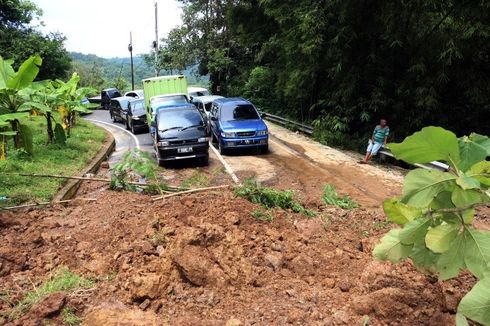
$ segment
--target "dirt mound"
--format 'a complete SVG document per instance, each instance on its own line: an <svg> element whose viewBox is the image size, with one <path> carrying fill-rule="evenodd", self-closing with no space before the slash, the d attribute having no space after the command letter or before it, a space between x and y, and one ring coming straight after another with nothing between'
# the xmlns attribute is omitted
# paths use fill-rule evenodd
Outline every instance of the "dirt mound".
<svg viewBox="0 0 490 326"><path fill-rule="evenodd" d="M23 211L15 216L15 224L10 217L2 214L0 232L0 293L8 295L8 299L0 301L0 309L4 314L29 291L46 279L50 272L62 266L97 281L94 289L83 294L67 295L63 306L72 308L86 325L117 325L122 318L133 325L269 325L273 324L318 325L359 325L367 320L374 325L429 325L452 324L454 309L449 307L454 298L463 294L474 280L468 279L441 284L417 271L407 262L396 266L373 261L371 250L378 236L388 230L383 217L362 209L351 211L323 207L317 217L312 219L281 210L275 211L273 223L258 222L249 213L258 207L227 192L203 194L154 202L148 197L131 193L100 192L97 202L76 203L72 206ZM39 317L63 323L62 315ZM34 320L32 308L22 320Z"/></svg>

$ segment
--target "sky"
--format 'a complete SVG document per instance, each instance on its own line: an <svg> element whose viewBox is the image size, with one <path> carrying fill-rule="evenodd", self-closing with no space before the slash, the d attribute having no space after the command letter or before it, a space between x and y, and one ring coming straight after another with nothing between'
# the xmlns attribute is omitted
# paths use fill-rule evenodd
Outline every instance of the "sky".
<svg viewBox="0 0 490 326"><path fill-rule="evenodd" d="M67 50L89 54L95 54L104 58L119 57L129 57L128 47L130 30L133 35L133 54L148 53L155 38L154 23L154 6L155 0L47 0L33 0L43 11L43 15L40 20L45 24L39 28L45 33L52 32L60 32L67 37L66 46ZM157 0L158 6L159 39L166 36L171 29L181 23L181 10L176 0Z"/></svg>

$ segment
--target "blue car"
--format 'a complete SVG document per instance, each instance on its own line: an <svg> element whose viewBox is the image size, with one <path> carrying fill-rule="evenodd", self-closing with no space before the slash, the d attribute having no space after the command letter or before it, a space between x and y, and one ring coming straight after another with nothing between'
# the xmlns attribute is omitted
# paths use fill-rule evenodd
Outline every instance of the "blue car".
<svg viewBox="0 0 490 326"><path fill-rule="evenodd" d="M267 126L252 103L242 98L222 98L214 100L209 115L209 119L211 126L211 134L213 143L219 150L221 154L226 154L227 150L243 148L258 148L263 153L268 153L268 142L269 138Z"/></svg>

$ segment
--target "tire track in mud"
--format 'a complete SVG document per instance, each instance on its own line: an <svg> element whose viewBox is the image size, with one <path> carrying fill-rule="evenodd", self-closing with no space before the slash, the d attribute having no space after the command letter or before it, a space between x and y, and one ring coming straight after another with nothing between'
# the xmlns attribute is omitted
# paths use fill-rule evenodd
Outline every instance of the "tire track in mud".
<svg viewBox="0 0 490 326"><path fill-rule="evenodd" d="M242 180L248 177L254 177L263 184L283 189L293 189L299 192L307 202L319 202L326 183L335 185L339 193L349 195L364 207L373 208L379 208L384 199L397 195L400 191L401 185L388 178L382 178L383 171L379 171L375 174L369 173L354 162L344 162L336 160L331 160L326 154L324 160L319 161L306 154L306 150L302 145L290 143L280 138L280 135L272 134L270 140L270 153L266 155L251 156L246 152L226 156L225 160ZM373 166L368 169L375 169Z"/></svg>

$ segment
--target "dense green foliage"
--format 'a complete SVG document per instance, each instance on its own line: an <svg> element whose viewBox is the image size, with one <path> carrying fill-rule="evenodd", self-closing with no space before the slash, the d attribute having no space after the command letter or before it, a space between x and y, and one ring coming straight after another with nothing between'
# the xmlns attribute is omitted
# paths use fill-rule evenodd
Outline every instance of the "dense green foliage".
<svg viewBox="0 0 490 326"><path fill-rule="evenodd" d="M38 75L38 79L49 79L64 78L71 65L71 60L64 46L65 37L58 33L52 33L48 35L44 35L32 25L34 19L42 16L42 11L33 2L25 0L0 0L0 56L9 59L13 59L17 66L33 55L37 54L44 59L42 67Z"/></svg>
<svg viewBox="0 0 490 326"><path fill-rule="evenodd" d="M320 1L222 0L180 0L184 9L183 24L175 29L162 44L162 51L171 56L165 60L175 66L199 62L199 73L209 74L213 91L228 95L241 95L250 98L263 108L301 120L315 121L317 138L336 145L352 146L349 140L360 138L370 132L380 117L387 117L395 138L400 139L426 125L436 123L461 135L471 130L484 134L490 134L489 124L481 122L490 120L490 81L488 77L490 66L490 1L390 1L324 0Z"/></svg>
<svg viewBox="0 0 490 326"><path fill-rule="evenodd" d="M395 156L411 164L429 162L433 160L446 161L450 167L448 172L432 170L416 169L407 174L404 184L402 197L390 199L384 202L384 209L388 220L404 227L391 230L374 250L374 255L379 259L396 263L409 257L417 267L432 273L437 273L442 280L457 277L462 269L468 269L479 281L460 303L457 317L458 325L467 325L466 317L485 325L490 325L490 232L475 227L476 209L480 206L487 206L490 202L490 161L485 160L490 154L490 138L476 134L472 134L458 139L455 134L440 127L426 127L398 144L387 144Z"/></svg>

